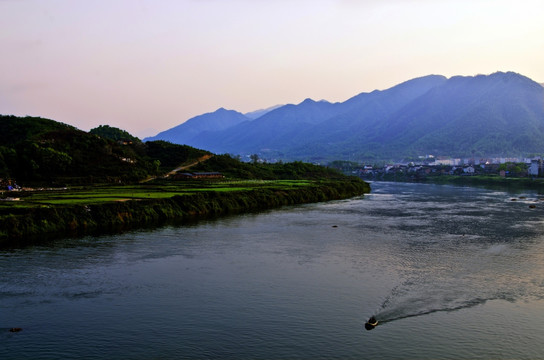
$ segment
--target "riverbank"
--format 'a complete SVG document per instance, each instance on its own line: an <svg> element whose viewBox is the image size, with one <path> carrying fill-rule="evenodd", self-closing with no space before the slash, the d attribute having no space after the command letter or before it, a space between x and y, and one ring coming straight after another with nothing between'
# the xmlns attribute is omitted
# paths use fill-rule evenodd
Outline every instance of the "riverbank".
<svg viewBox="0 0 544 360"><path fill-rule="evenodd" d="M520 177L504 177L497 175L474 175L470 176L464 175L443 175L445 174L420 177L410 176L403 176L396 174L389 174L378 179L368 178L362 178L365 180L401 182L431 183L436 184L447 184L465 186L501 187L507 188L526 189L538 190L541 189L544 191L544 178Z"/></svg>
<svg viewBox="0 0 544 360"><path fill-rule="evenodd" d="M155 186L103 187L95 189L83 189L45 194L28 194L20 197L20 201L1 202L0 210L0 247L20 246L40 242L51 238L125 231L148 226L156 226L172 221L192 221L211 217L276 208L282 206L344 199L365 194L370 191L369 185L361 180L353 178L340 180L270 181L235 182L221 183L217 182L203 183L183 183L176 185L165 186L161 184Z"/></svg>
<svg viewBox="0 0 544 360"><path fill-rule="evenodd" d="M523 188L535 190L544 189L544 179L540 178L534 178L526 177L522 178L514 177L488 176L481 175L467 176L445 175L441 176L426 177L422 182L428 182L438 184L466 185L475 186L481 186L502 187L523 189Z"/></svg>

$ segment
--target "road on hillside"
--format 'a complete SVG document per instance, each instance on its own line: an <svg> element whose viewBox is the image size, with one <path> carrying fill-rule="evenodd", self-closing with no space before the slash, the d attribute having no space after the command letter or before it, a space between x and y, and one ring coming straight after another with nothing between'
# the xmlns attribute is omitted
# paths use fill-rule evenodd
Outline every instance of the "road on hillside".
<svg viewBox="0 0 544 360"><path fill-rule="evenodd" d="M191 163L180 166L167 173L162 177L164 178L168 177L172 175L173 175L179 171L184 170L186 170L200 163L201 162L205 161L214 156L212 155L214 154L207 154L198 158L194 161ZM147 182L155 179L158 177L151 177L141 181L141 183Z"/></svg>
<svg viewBox="0 0 544 360"><path fill-rule="evenodd" d="M200 163L201 162L205 161L214 156L212 155L214 154L207 154L195 160L195 161L189 164L180 166L171 171L167 173L164 177L167 177L173 175L179 171L188 169Z"/></svg>

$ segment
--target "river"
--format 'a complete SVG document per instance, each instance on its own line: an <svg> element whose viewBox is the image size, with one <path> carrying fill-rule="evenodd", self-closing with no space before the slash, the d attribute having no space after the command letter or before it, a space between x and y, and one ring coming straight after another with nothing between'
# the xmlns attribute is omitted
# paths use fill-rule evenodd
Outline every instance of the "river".
<svg viewBox="0 0 544 360"><path fill-rule="evenodd" d="M0 359L346 359L544 359L544 202L536 192L516 192L428 184L372 183L372 194L349 200L290 207L265 212L205 221L192 225L133 232L120 235L59 240L46 245L0 251ZM366 331L363 325L372 314L381 322L374 330ZM8 331L20 326L21 332Z"/></svg>

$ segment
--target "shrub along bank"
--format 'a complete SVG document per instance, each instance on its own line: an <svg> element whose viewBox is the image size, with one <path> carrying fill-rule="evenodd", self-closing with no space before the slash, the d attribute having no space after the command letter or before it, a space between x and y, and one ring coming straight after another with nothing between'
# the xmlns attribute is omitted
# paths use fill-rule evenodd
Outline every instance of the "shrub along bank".
<svg viewBox="0 0 544 360"><path fill-rule="evenodd" d="M349 198L369 192L368 184L358 179L350 179L341 180L316 181L300 187L270 186L234 191L209 191L179 195L161 199L143 199L124 201L115 201L93 204L82 204L43 206L36 207L24 206L10 208L8 212L0 213L0 247L19 246L39 242L49 238L123 231L150 225L159 225L172 220L181 221L197 220L209 217L275 208L286 205L309 203Z"/></svg>

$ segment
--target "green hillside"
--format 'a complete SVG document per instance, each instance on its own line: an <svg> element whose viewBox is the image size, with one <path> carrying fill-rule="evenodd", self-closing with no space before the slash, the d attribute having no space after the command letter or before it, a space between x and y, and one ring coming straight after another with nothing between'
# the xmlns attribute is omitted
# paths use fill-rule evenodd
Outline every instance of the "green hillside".
<svg viewBox="0 0 544 360"><path fill-rule="evenodd" d="M144 143L122 130L106 126L102 126L88 133L52 120L35 117L0 116L0 179L12 178L21 183L48 184L53 185L114 182L133 182L168 171L183 163L202 156L208 153L188 146L176 145L161 141Z"/></svg>

